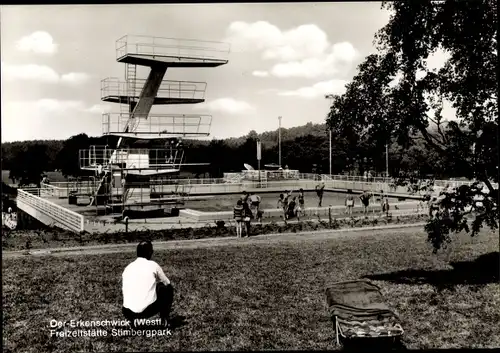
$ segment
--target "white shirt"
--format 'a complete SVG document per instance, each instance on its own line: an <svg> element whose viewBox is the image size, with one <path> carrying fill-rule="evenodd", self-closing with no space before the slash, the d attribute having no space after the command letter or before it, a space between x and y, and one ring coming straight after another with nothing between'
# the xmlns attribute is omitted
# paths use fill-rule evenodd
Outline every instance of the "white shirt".
<svg viewBox="0 0 500 353"><path fill-rule="evenodd" d="M165 275L161 267L154 261L139 257L126 267L122 275L123 306L136 313L140 313L150 305L155 302L157 298L156 293L156 283L161 282L167 285L171 283Z"/></svg>
<svg viewBox="0 0 500 353"><path fill-rule="evenodd" d="M254 202L260 202L261 200L260 196L256 195L251 195L250 198L251 201Z"/></svg>

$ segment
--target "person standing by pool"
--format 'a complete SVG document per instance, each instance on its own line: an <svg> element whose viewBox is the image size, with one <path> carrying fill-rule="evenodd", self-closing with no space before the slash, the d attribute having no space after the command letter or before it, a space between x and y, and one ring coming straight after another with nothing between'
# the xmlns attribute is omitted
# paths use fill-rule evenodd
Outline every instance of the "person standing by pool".
<svg viewBox="0 0 500 353"><path fill-rule="evenodd" d="M243 191L241 198L242 202L244 203L248 203L249 195L246 191Z"/></svg>
<svg viewBox="0 0 500 353"><path fill-rule="evenodd" d="M369 201L371 197L371 195L366 191L364 191L362 195L361 194L360 199L364 208L363 213L365 215L369 214L368 213Z"/></svg>
<svg viewBox="0 0 500 353"><path fill-rule="evenodd" d="M386 214L387 218L389 215L389 209L390 209L388 197L387 196L383 196L382 199L382 212Z"/></svg>
<svg viewBox="0 0 500 353"><path fill-rule="evenodd" d="M305 216L305 201L304 192L302 188L299 191L298 200L298 204L297 215L301 214Z"/></svg>
<svg viewBox="0 0 500 353"><path fill-rule="evenodd" d="M234 219L236 223L236 233L238 238L241 238L242 234L242 228L243 214L244 210L243 207L243 203L241 199L240 198L237 202L236 206L234 207L233 212Z"/></svg>
<svg viewBox="0 0 500 353"><path fill-rule="evenodd" d="M250 236L250 231L251 219L253 218L253 214L248 203L246 202L244 203L243 204L243 221L245 229L245 236L248 237Z"/></svg>
<svg viewBox="0 0 500 353"><path fill-rule="evenodd" d="M252 192L250 196L250 200L252 209L255 209L255 214L256 216L259 211L259 207L261 202L261 197Z"/></svg>
<svg viewBox="0 0 500 353"><path fill-rule="evenodd" d="M352 194L350 192L346 198L345 202L346 210L346 214L351 215L352 215L352 211L354 206L354 198Z"/></svg>
<svg viewBox="0 0 500 353"><path fill-rule="evenodd" d="M285 190L285 192L283 202L283 206L285 217L286 220L288 218L288 214L289 198L291 197L292 193L292 191Z"/></svg>
<svg viewBox="0 0 500 353"><path fill-rule="evenodd" d="M284 198L284 196L282 192L279 196L277 203L277 208L283 208Z"/></svg>
<svg viewBox="0 0 500 353"><path fill-rule="evenodd" d="M325 184L326 183L322 182L317 185L316 185L315 189L319 200L318 207L322 207L322 201L324 192Z"/></svg>
<svg viewBox="0 0 500 353"><path fill-rule="evenodd" d="M297 216L297 206L296 197L292 197L294 198L289 202L287 210L287 213L288 219L292 218Z"/></svg>

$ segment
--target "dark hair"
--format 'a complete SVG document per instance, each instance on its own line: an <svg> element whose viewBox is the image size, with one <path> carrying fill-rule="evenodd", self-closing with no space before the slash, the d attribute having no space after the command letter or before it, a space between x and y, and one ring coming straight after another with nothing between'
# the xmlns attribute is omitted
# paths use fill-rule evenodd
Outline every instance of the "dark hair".
<svg viewBox="0 0 500 353"><path fill-rule="evenodd" d="M237 202L237 205L240 206L244 203L242 201L240 198Z"/></svg>
<svg viewBox="0 0 500 353"><path fill-rule="evenodd" d="M145 258L149 260L151 257L153 253L153 247L151 241L147 240L140 242L137 247L137 257L140 257Z"/></svg>
<svg viewBox="0 0 500 353"><path fill-rule="evenodd" d="M303 189L301 188L298 190L301 192L303 192Z"/></svg>
<svg viewBox="0 0 500 353"><path fill-rule="evenodd" d="M284 196L284 194L282 193L278 196L281 198L285 197Z"/></svg>

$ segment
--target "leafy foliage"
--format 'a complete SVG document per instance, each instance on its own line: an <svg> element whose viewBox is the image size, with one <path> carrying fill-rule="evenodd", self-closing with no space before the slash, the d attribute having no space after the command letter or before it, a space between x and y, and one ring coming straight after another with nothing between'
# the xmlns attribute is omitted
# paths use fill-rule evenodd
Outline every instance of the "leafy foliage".
<svg viewBox="0 0 500 353"><path fill-rule="evenodd" d="M498 113L497 90L498 84L497 31L498 23L496 2L488 0L468 1L424 1L385 2L382 6L393 11L388 24L377 33L375 41L379 49L377 54L369 55L359 67L359 72L348 85L344 95L334 97L332 106L327 118L327 125L338 133L346 136L353 149L362 153L367 150L380 151L380 146L387 143L400 146L399 170L392 174L401 178L448 170L458 172L468 178L474 178L479 182L472 185L443 191L434 216L426 227L430 241L436 250L450 239L450 233L465 230L474 236L484 223L494 229L498 227L498 187L491 182L498 182ZM426 62L438 49L449 55L443 67L438 70L428 68ZM444 100L449 100L456 111L455 120L447 121L442 116ZM470 216L475 216L470 228L468 224ZM419 170L415 173L407 173L417 166ZM476 206L480 198L482 207Z"/></svg>

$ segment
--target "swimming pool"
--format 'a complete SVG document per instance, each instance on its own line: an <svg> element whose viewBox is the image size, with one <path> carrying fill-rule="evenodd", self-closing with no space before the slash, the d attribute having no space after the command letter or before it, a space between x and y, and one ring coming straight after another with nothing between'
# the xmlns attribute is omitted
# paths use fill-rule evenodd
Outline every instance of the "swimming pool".
<svg viewBox="0 0 500 353"><path fill-rule="evenodd" d="M188 208L201 211L213 212L218 211L227 211L232 210L237 201L241 196L241 194L232 194L230 195L214 195L202 200L188 200L184 202L184 208ZM325 191L323 197L322 206L341 206L345 205L346 193L338 193ZM268 209L277 208L277 204L280 193L257 193L261 198L261 209ZM315 192L304 192L305 207L317 207L319 200ZM354 193L355 205L361 205L361 201L359 199L359 195L355 194ZM370 204L375 204L379 205L381 201L377 201L377 196L376 196L370 200ZM398 198L389 198L389 202L392 203L398 202ZM289 200L291 200L294 196L298 196L298 192L294 192Z"/></svg>

